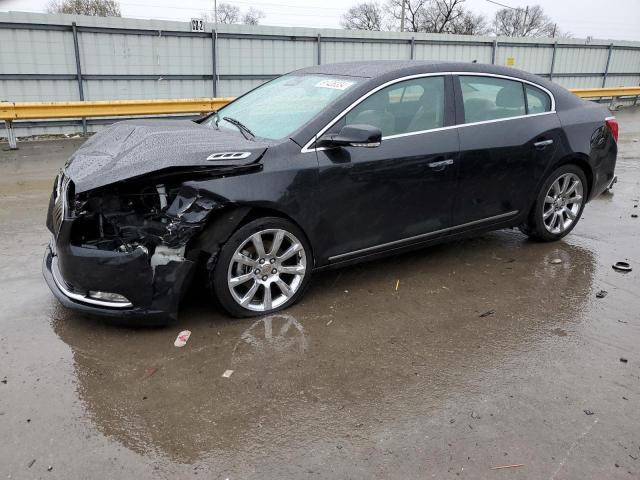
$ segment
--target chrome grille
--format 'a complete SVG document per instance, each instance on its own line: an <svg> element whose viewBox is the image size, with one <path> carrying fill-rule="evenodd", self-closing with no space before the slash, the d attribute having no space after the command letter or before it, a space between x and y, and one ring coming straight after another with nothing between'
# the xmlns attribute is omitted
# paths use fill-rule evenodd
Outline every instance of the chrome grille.
<svg viewBox="0 0 640 480"><path fill-rule="evenodd" d="M67 191L70 180L61 173L57 176L55 191L55 197L52 215L52 221L54 233L57 237L59 233L67 208Z"/></svg>

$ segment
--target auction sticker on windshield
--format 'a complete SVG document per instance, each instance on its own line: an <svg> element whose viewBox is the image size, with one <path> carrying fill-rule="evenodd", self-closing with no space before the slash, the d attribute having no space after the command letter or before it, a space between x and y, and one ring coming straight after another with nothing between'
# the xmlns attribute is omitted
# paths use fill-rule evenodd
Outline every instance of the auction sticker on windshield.
<svg viewBox="0 0 640 480"><path fill-rule="evenodd" d="M340 80L326 79L322 80L315 85L315 87L324 88L336 89L341 90L345 90L355 83L352 81Z"/></svg>

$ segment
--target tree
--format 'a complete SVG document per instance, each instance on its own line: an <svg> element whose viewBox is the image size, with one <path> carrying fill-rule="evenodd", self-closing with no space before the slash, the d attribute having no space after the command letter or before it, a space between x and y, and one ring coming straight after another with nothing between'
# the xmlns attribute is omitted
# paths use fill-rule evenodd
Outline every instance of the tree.
<svg viewBox="0 0 640 480"><path fill-rule="evenodd" d="M453 33L455 22L459 20L465 13L463 5L465 0L432 0L426 9L423 18L423 23L421 31L432 33Z"/></svg>
<svg viewBox="0 0 640 480"><path fill-rule="evenodd" d="M403 11L403 2L404 4L404 31L415 32L425 31L423 29L426 11L426 7L431 3L431 0L388 0L385 7L387 16L389 17L388 26L390 30L399 30L402 23Z"/></svg>
<svg viewBox="0 0 640 480"><path fill-rule="evenodd" d="M489 32L488 21L483 15L473 13L465 8L465 0L404 0L404 21L405 31L432 33L450 33L474 35L481 35ZM401 24L403 0L387 0L386 11L390 21L389 27L393 30L399 29Z"/></svg>
<svg viewBox="0 0 640 480"><path fill-rule="evenodd" d="M559 32L555 23L545 14L543 8L537 5L514 9L507 8L497 11L493 21L493 30L496 35L514 37L545 37L558 36Z"/></svg>
<svg viewBox="0 0 640 480"><path fill-rule="evenodd" d="M234 5L227 3L220 3L217 7L217 22L221 24L234 24L239 23L240 17L240 8Z"/></svg>
<svg viewBox="0 0 640 480"><path fill-rule="evenodd" d="M452 26L451 33L467 35L488 35L491 31L491 27L489 26L487 18L481 14L475 14L469 11L465 11L464 13L452 22Z"/></svg>
<svg viewBox="0 0 640 480"><path fill-rule="evenodd" d="M413 32L436 33L448 33L472 35L485 35L491 31L488 25L488 19L481 14L475 14L466 8L466 0L387 0L383 7L374 1L369 0L349 8L342 18L341 24L343 28L355 30L381 30L383 26L387 29L394 31L401 30L404 26L404 31Z"/></svg>
<svg viewBox="0 0 640 480"><path fill-rule="evenodd" d="M243 23L249 25L258 25L260 20L265 17L264 12L251 6L243 15L239 7L236 6L229 3L224 2L217 5L217 23L222 24L238 24ZM216 18L214 13L203 13L201 14L202 18L210 22L215 22Z"/></svg>
<svg viewBox="0 0 640 480"><path fill-rule="evenodd" d="M46 8L48 13L55 13L74 14L107 17L120 17L121 13L120 6L117 0L51 0Z"/></svg>
<svg viewBox="0 0 640 480"><path fill-rule="evenodd" d="M250 7L248 11L243 15L242 23L249 25L258 25L261 19L265 17L264 12L254 7Z"/></svg>
<svg viewBox="0 0 640 480"><path fill-rule="evenodd" d="M360 30L379 31L382 29L383 13L382 9L378 3L374 2L364 2L349 8L345 14L343 14L340 24L344 28L350 30Z"/></svg>

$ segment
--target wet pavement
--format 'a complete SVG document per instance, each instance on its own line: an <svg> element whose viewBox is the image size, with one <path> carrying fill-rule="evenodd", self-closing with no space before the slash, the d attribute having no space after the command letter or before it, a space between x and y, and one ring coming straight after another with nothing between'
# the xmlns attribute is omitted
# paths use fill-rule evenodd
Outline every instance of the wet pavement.
<svg viewBox="0 0 640 480"><path fill-rule="evenodd" d="M631 217L640 198L640 112L620 111L621 138L615 190L590 203L576 229L560 243L532 243L517 231L501 231L376 262L318 274L302 302L283 313L259 319L237 320L225 317L196 292L187 299L178 325L160 330L117 327L62 309L54 299L40 275L42 255L49 236L43 221L54 174L82 140L25 142L17 152L0 152L0 478L202 478L221 479L322 478L411 479L415 478L528 479L640 478L640 219ZM172 344L181 329L193 331L187 345L180 350ZM629 261L635 270L623 275L610 267L619 260ZM601 289L609 292L603 299L595 296Z"/></svg>

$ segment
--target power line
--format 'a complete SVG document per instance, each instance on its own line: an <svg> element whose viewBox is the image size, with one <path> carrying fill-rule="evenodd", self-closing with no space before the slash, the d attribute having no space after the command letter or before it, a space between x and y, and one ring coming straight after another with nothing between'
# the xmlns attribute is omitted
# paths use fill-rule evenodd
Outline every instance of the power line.
<svg viewBox="0 0 640 480"><path fill-rule="evenodd" d="M323 13L295 12L287 11L288 9L283 6L282 8L278 7L266 9L265 13L268 15L278 16L299 17L310 17L337 20L340 16L339 12L334 15L327 12ZM125 8L163 9L202 13L211 11L211 7L187 7L168 5L168 6L147 4L132 2L120 2L120 5ZM342 10L337 11L342 12Z"/></svg>
<svg viewBox="0 0 640 480"><path fill-rule="evenodd" d="M252 1L242 0L233 0L233 4L239 4L251 6L258 8L263 7L274 7L295 8L299 9L310 10L309 6L267 2L263 3L257 3ZM166 5L162 5L151 3L132 3L119 1L120 5L133 5L154 8L172 8L181 9L200 10L207 7L178 7ZM323 7L319 6L317 7L312 7L313 10L330 10L338 12L344 12L346 9L335 7Z"/></svg>
<svg viewBox="0 0 640 480"><path fill-rule="evenodd" d="M522 8L518 7L514 7L500 3L496 1L492 0L486 0L487 2L498 5L498 6L502 6L502 7L514 10L519 10Z"/></svg>

